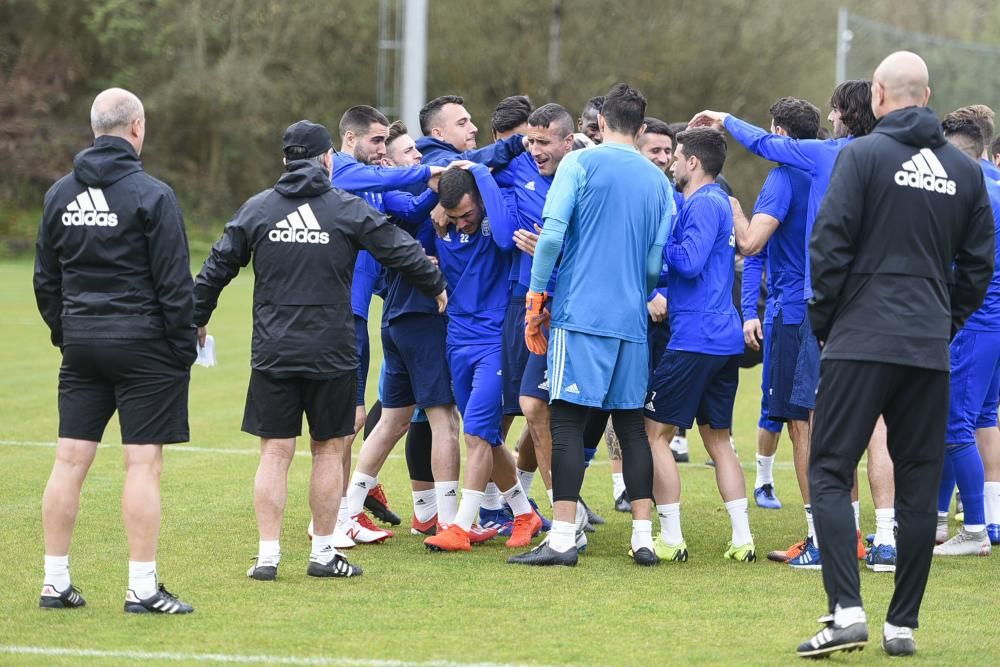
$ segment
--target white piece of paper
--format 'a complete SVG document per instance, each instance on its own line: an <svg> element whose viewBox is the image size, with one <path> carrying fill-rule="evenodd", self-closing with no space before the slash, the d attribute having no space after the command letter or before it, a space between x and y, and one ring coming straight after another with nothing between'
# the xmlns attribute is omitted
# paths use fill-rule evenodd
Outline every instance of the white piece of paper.
<svg viewBox="0 0 1000 667"><path fill-rule="evenodd" d="M214 367L216 364L216 359L214 339L213 335L207 335L204 347L198 347L198 355L195 363L204 367Z"/></svg>

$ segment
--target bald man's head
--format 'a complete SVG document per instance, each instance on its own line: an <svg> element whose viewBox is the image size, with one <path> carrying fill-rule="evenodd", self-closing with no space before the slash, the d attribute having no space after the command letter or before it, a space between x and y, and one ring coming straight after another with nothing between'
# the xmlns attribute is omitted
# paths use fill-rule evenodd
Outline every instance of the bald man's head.
<svg viewBox="0 0 1000 667"><path fill-rule="evenodd" d="M874 72L872 86L872 110L877 119L894 110L912 106L926 106L930 96L930 90L928 86L929 76L926 64L920 56L908 51L897 51L886 57Z"/></svg>
<svg viewBox="0 0 1000 667"><path fill-rule="evenodd" d="M145 128L144 108L138 97L132 93L122 88L110 88L99 93L93 103L91 110L91 125L95 137L109 135L124 138L132 144L138 154L141 150Z"/></svg>

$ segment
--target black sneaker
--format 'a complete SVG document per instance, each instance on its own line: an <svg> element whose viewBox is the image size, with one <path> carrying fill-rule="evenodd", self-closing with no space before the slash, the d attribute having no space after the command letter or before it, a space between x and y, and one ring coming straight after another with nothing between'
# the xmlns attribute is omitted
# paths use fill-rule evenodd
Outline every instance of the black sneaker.
<svg viewBox="0 0 1000 667"><path fill-rule="evenodd" d="M583 506L587 514L588 522L593 525L600 525L605 524L605 520L601 516L597 514L592 510L589 507L581 497L580 502Z"/></svg>
<svg viewBox="0 0 1000 667"><path fill-rule="evenodd" d="M401 518L390 509L383 488L381 484L377 484L369 493L366 497L363 504L376 518L385 523L395 526L401 524Z"/></svg>
<svg viewBox="0 0 1000 667"><path fill-rule="evenodd" d="M660 560L653 550L643 547L637 550L629 549L628 555L632 558L637 565L644 566L654 566L659 564Z"/></svg>
<svg viewBox="0 0 1000 667"><path fill-rule="evenodd" d="M690 463L690 456L688 452L684 452L680 453L672 449L671 448L671 452L676 463Z"/></svg>
<svg viewBox="0 0 1000 667"><path fill-rule="evenodd" d="M508 558L508 563L538 566L544 566L559 565L572 567L576 565L578 561L578 550L576 545L565 552L559 552L554 550L546 543L542 543L536 548L522 554Z"/></svg>
<svg viewBox="0 0 1000 667"><path fill-rule="evenodd" d="M86 606L86 600L80 595L80 590L71 585L65 590L60 592L50 585L44 585L40 596L39 607L45 609L77 608Z"/></svg>
<svg viewBox="0 0 1000 667"><path fill-rule="evenodd" d="M616 512L631 513L631 503L626 491L623 491L615 501L615 508Z"/></svg>
<svg viewBox="0 0 1000 667"><path fill-rule="evenodd" d="M326 578L324 577L331 577L344 578L361 576L363 573L362 567L350 564L345 557L340 554L336 554L331 560L325 563L310 560L307 570L307 576Z"/></svg>
<svg viewBox="0 0 1000 667"><path fill-rule="evenodd" d="M818 619L827 626L810 639L799 645L797 649L798 656L808 658L825 658L834 653L841 651L849 652L861 650L866 646L868 639L868 628L866 622L859 622L844 626L839 626L834 623L831 614Z"/></svg>
<svg viewBox="0 0 1000 667"><path fill-rule="evenodd" d="M261 581L274 581L276 578L278 563L270 564L260 564L258 557L254 557L255 564L246 572L249 578Z"/></svg>
<svg viewBox="0 0 1000 667"><path fill-rule="evenodd" d="M145 599L139 599L132 589L128 589L125 600L124 607L125 613L153 613L176 614L188 614L194 611L192 606L180 600L173 594L166 590L163 584L159 584L157 593Z"/></svg>
<svg viewBox="0 0 1000 667"><path fill-rule="evenodd" d="M912 628L900 627L897 632L896 636L891 639L887 639L883 633L882 646L883 650L890 656L897 657L912 656L917 651Z"/></svg>

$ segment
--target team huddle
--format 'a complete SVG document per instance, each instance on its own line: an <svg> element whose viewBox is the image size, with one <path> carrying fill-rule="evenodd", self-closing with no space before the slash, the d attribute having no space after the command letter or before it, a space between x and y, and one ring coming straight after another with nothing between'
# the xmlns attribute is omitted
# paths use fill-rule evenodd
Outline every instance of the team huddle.
<svg viewBox="0 0 1000 667"><path fill-rule="evenodd" d="M309 577L353 577L363 572L341 552L395 537L388 525L400 525L378 477L391 452L403 438L412 494L410 529L433 552L465 552L486 541L503 539L512 565L575 565L601 519L580 497L584 476L602 438L607 444L615 509L632 515L632 536L621 552L643 567L690 558L682 527L680 466L689 459L685 434L697 422L732 527L718 553L741 564L759 560L747 506L781 509L772 471L780 433L787 426L806 523L803 540L766 556L796 569L822 570L830 603L823 630L797 649L805 658L864 647L868 637L857 567L896 574L896 591L883 632L883 648L892 655L909 655L932 556L930 537L937 525L935 556L987 555L1000 540L1000 287L995 240L1000 228L1000 139L993 141L993 112L980 104L955 110L940 120L928 107L927 71L919 57L902 51L888 57L869 81L845 81L831 94L828 134L817 105L785 96L771 106L767 130L723 112L703 111L688 122L668 123L648 115L643 94L624 83L589 101L577 118L556 102L535 107L524 95L503 99L492 117L493 144L477 149L478 130L459 95L438 96L420 109L420 138L371 106L352 106L339 118L339 148L325 126L304 120L287 127L282 144L284 170L274 186L248 199L230 221L192 282L182 217L171 189L141 170L145 118L138 97L118 88L100 93L90 114L96 141L47 195L37 246L35 289L40 311L61 351L58 456L43 502L46 549L42 608L72 608L86 604L69 577L68 552L84 477L109 419L119 411L127 470L123 504L130 549L126 612L189 613L194 609L156 581L161 444L186 441L189 372L223 290L244 266L254 267L251 372L241 428L262 442L253 495L260 540L250 579L276 580L288 474L305 413L312 455L309 527ZM756 350L764 364L752 495L731 440L741 360ZM728 136L774 166L748 216L723 177ZM856 467L865 450L877 525L866 541L860 526ZM948 537L949 509L957 482L964 518L960 532ZM504 445L515 416L525 417L514 453ZM371 370L378 378L377 403L365 404ZM375 295L382 299L381 322L368 322ZM371 358L370 336L380 335L383 359ZM543 508L533 499L536 475L547 495Z"/></svg>

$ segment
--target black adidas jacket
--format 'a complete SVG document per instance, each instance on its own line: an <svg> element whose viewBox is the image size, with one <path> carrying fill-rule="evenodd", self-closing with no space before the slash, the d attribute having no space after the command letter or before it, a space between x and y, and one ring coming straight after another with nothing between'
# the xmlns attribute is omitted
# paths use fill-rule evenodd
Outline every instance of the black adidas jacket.
<svg viewBox="0 0 1000 667"><path fill-rule="evenodd" d="M437 295L447 287L444 277L426 256L421 246L363 200L332 186L326 171L306 161L293 161L275 185L249 199L226 226L222 237L214 246L195 281L195 321L199 327L207 324L221 291L252 258L255 278L253 302L252 368L280 377L332 377L358 368L351 289L356 254L364 248L385 266L399 270L408 280L429 295Z"/></svg>
<svg viewBox="0 0 1000 667"><path fill-rule="evenodd" d="M50 329L53 344L98 339L165 339L179 362L190 367L196 357L196 332L193 322L193 289L187 241L182 216L172 189L143 171L142 164L131 145L122 138L103 136L74 158L74 171L61 179L47 192L36 245L34 288L38 309Z"/></svg>
<svg viewBox="0 0 1000 667"><path fill-rule="evenodd" d="M928 108L909 107L881 117L871 135L850 142L839 154L809 242L813 293L808 309L816 338L825 342L823 359L869 360L940 370L949 370L949 341L982 302L993 272L995 234L990 206L980 165L946 142L935 114Z"/></svg>

